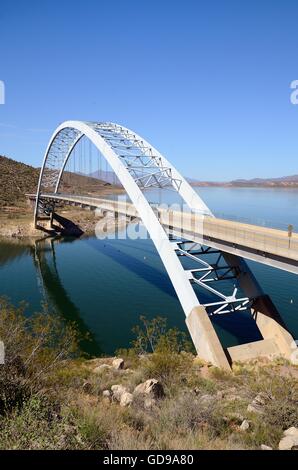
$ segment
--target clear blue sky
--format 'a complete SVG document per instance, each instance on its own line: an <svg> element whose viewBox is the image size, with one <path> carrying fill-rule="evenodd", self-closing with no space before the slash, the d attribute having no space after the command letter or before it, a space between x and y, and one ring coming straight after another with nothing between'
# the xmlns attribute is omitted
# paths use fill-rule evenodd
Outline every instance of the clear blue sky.
<svg viewBox="0 0 298 470"><path fill-rule="evenodd" d="M211 180L226 180L239 177L276 176L298 174L298 107L290 103L290 83L298 77L298 0L266 0L250 1L216 0L212 1L194 0L110 0L31 0L21 1L1 0L0 17L0 79L6 84L6 105L0 105L0 152L15 159L38 166L51 133L58 124L66 119L107 120L121 123L142 135L161 151L187 176Z"/></svg>

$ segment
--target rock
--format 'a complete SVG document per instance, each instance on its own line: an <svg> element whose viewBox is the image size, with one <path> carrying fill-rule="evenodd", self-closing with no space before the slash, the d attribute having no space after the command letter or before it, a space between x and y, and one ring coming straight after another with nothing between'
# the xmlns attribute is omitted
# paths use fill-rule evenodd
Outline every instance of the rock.
<svg viewBox="0 0 298 470"><path fill-rule="evenodd" d="M262 444L260 447L261 450L273 450L272 447Z"/></svg>
<svg viewBox="0 0 298 470"><path fill-rule="evenodd" d="M110 398L111 396L111 394L110 390L104 390L102 393L103 397Z"/></svg>
<svg viewBox="0 0 298 470"><path fill-rule="evenodd" d="M298 439L296 439L292 436L284 436L279 443L279 450L290 450L294 447L298 445Z"/></svg>
<svg viewBox="0 0 298 470"><path fill-rule="evenodd" d="M271 399L269 395L263 392L260 392L247 407L247 411L250 412L261 414L264 412L263 408L268 402Z"/></svg>
<svg viewBox="0 0 298 470"><path fill-rule="evenodd" d="M257 408L250 404L247 407L247 411L253 413L262 413L262 410L257 409Z"/></svg>
<svg viewBox="0 0 298 470"><path fill-rule="evenodd" d="M133 401L133 395L129 392L123 392L120 399L120 406L125 407L130 405Z"/></svg>
<svg viewBox="0 0 298 470"><path fill-rule="evenodd" d="M158 380L154 379L150 379L145 382L140 384L135 388L134 393L134 394L139 395L139 394L146 395L147 395L153 398L162 398L165 394L164 395L164 390L162 385Z"/></svg>
<svg viewBox="0 0 298 470"><path fill-rule="evenodd" d="M91 382L85 381L82 386L84 392L88 394L90 394L92 391L92 384L90 383Z"/></svg>
<svg viewBox="0 0 298 470"><path fill-rule="evenodd" d="M284 435L287 436L293 436L298 438L298 428L297 428L293 426L288 429L284 431Z"/></svg>
<svg viewBox="0 0 298 470"><path fill-rule="evenodd" d="M268 394L264 392L260 392L255 398L254 400L253 400L255 404L259 404L259 405L263 406L271 399L269 395Z"/></svg>
<svg viewBox="0 0 298 470"><path fill-rule="evenodd" d="M279 450L290 450L294 447L298 447L298 430L296 427L292 427L284 431L283 436L284 436L279 443Z"/></svg>
<svg viewBox="0 0 298 470"><path fill-rule="evenodd" d="M241 431L245 431L249 429L250 425L248 421L249 420L243 420L242 424L240 425L240 429Z"/></svg>
<svg viewBox="0 0 298 470"><path fill-rule="evenodd" d="M117 358L113 360L112 365L114 369L119 370L124 369L124 360L121 358Z"/></svg>
<svg viewBox="0 0 298 470"><path fill-rule="evenodd" d="M97 374L103 373L103 372L112 368L112 366L108 364L102 364L98 366L93 369L93 372Z"/></svg>
<svg viewBox="0 0 298 470"><path fill-rule="evenodd" d="M119 402L121 401L121 397L123 394L128 392L127 388L122 385L113 385L111 388L113 394L113 398L117 401Z"/></svg>

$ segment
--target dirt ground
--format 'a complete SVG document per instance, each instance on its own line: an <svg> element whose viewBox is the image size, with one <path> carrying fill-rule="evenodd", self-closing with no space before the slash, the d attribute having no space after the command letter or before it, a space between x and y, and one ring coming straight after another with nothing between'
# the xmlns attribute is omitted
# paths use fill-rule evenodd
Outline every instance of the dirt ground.
<svg viewBox="0 0 298 470"><path fill-rule="evenodd" d="M7 238L23 239L24 238L41 238L43 233L43 232L34 228L33 221L33 210L29 208L20 209L10 208L0 212L0 237ZM96 225L102 218L98 216L97 211L87 209L81 209L70 207L67 207L59 209L58 214L74 222L83 231L85 235L94 235L95 231ZM118 226L126 225L125 221L120 221L119 219ZM109 221L109 230L113 229L113 224ZM47 221L44 225L48 225Z"/></svg>

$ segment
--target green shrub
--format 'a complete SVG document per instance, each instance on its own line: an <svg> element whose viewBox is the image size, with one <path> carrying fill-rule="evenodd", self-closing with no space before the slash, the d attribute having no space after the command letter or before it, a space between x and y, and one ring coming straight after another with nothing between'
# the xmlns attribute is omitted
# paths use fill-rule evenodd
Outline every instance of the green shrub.
<svg viewBox="0 0 298 470"><path fill-rule="evenodd" d="M73 357L78 351L78 336L76 331L73 327L65 325L57 316L51 315L45 310L43 313L34 315L28 318L24 315L25 304L15 307L9 303L7 299L0 298L0 337L5 347L5 364L0 366L0 414L10 411L15 407L19 407L35 392L45 387L50 372L64 366L63 362L66 358Z"/></svg>
<svg viewBox="0 0 298 470"><path fill-rule="evenodd" d="M136 337L132 344L132 349L138 354L142 354L167 351L178 353L184 351L193 352L194 350L192 344L189 340L185 332L180 331L176 328L167 329L167 319L163 317L157 317L149 321L145 316L140 316L141 324L132 329Z"/></svg>

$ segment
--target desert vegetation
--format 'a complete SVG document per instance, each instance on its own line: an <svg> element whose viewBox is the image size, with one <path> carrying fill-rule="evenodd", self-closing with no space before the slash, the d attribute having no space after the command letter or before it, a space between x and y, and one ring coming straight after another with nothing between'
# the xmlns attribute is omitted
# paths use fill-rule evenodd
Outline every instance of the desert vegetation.
<svg viewBox="0 0 298 470"><path fill-rule="evenodd" d="M26 199L26 193L34 193L36 192L40 169L31 166L0 155L0 207L13 208L25 208L29 206ZM66 172L63 175L61 183L61 191L69 193L75 192L79 194L105 194L121 192L121 187L99 179L81 174Z"/></svg>
<svg viewBox="0 0 298 470"><path fill-rule="evenodd" d="M175 329L168 329L164 318L149 320L143 317L135 332L135 339L130 349L118 351L114 358L86 358L79 348L80 338L74 325L66 325L56 316L46 311L27 317L24 313L24 304L14 308L5 298L0 300L0 336L5 345L5 364L0 365L0 449L111 449L264 449L293 448L297 447L298 399L297 379L298 369L281 360L270 363L261 361L244 365L236 365L232 372L225 372L201 361L193 354L192 347L185 336Z"/></svg>

